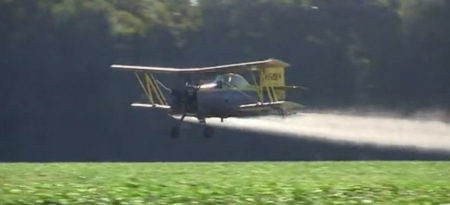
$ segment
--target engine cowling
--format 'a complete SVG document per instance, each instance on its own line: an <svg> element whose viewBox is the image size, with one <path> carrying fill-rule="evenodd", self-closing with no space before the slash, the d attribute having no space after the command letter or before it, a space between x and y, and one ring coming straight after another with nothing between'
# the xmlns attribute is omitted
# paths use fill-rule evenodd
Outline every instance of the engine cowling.
<svg viewBox="0 0 450 205"><path fill-rule="evenodd" d="M182 88L184 89L172 89L172 93L173 101L172 99L173 106L172 106L174 110L177 110L184 113L189 112L196 112L197 108L197 87L192 85L187 85Z"/></svg>

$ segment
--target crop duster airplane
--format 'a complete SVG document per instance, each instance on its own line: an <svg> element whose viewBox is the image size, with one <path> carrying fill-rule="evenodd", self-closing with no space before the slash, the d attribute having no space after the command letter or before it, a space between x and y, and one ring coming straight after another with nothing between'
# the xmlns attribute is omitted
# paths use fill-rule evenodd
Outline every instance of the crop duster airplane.
<svg viewBox="0 0 450 205"><path fill-rule="evenodd" d="M186 116L192 116L197 118L204 127L204 137L208 138L212 136L214 131L211 127L206 125L206 118L210 118L214 117L221 118L222 123L224 118L233 117L250 117L268 115L278 115L285 116L294 113L303 107L301 104L289 101L285 101L286 97L286 90L291 89L305 89L304 87L298 86L289 86L285 85L285 68L290 65L280 60L270 58L266 60L208 67L194 68L176 68L156 67L125 65L111 65L111 68L127 70L134 73L146 96L149 102L141 103L134 103L130 106L138 107L142 107L166 111L170 115L182 115L176 126L172 127L170 133L172 138L178 137L181 124ZM156 79L153 74L159 74L180 75L185 77L184 85L179 88L169 88ZM243 75L247 73L251 76L252 85Z"/></svg>

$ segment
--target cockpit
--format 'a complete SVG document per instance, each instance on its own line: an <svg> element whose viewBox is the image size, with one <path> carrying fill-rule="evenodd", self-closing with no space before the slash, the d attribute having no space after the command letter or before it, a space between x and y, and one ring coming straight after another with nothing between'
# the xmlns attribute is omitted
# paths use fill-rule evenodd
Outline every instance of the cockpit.
<svg viewBox="0 0 450 205"><path fill-rule="evenodd" d="M212 82L204 84L201 85L200 88L217 88L222 89L220 88L235 89L240 89L248 87L250 85L248 81L242 76L238 74L233 73L229 73L227 74L223 74L216 76L216 77Z"/></svg>

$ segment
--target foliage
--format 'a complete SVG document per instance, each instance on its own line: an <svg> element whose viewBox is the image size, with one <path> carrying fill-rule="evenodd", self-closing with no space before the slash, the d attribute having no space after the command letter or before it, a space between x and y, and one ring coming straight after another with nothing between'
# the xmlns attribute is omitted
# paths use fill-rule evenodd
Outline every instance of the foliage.
<svg viewBox="0 0 450 205"><path fill-rule="evenodd" d="M394 162L390 163L374 162L369 163L361 162L323 162L319 163L185 163L123 164L119 163L43 164L0 164L1 204L36 204L52 202L63 204L80 204L84 203L107 204L170 204L174 203L227 204L233 203L248 204L321 204L325 203L366 204L429 204L446 203L450 196L449 183L445 170L449 168L448 163L430 162Z"/></svg>

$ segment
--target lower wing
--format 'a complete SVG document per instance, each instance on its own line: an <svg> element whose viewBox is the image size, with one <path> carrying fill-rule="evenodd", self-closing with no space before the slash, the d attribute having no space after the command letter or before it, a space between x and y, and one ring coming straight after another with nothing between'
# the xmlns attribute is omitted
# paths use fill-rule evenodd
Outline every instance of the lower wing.
<svg viewBox="0 0 450 205"><path fill-rule="evenodd" d="M132 103L131 106L136 107L148 108L152 108L160 110L167 110L167 111L171 109L172 108L168 105L154 104L137 103Z"/></svg>
<svg viewBox="0 0 450 205"><path fill-rule="evenodd" d="M237 110L237 115L243 117L248 116L269 115L283 115L287 113L291 113L299 110L305 107L306 106L301 105L301 104L290 101L277 101L275 102L260 103L248 104L240 105L238 109Z"/></svg>

